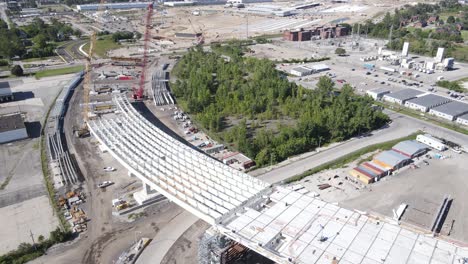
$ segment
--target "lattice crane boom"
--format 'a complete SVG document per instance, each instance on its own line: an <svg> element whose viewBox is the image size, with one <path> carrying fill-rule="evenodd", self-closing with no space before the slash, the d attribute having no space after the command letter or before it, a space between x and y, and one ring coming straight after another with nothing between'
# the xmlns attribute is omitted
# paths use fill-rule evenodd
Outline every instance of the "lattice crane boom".
<svg viewBox="0 0 468 264"><path fill-rule="evenodd" d="M141 75L140 76L139 87L133 95L134 99L140 100L143 99L144 93L144 88L146 79L146 75L148 56L148 47L149 41L151 37L152 19L153 13L153 3L152 3L148 5L148 11L146 17L145 26L144 41L143 58Z"/></svg>

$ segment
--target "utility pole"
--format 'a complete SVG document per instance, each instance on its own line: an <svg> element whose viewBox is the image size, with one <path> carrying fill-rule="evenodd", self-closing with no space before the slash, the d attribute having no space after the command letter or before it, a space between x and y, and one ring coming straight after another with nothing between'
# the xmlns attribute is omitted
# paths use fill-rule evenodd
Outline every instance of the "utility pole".
<svg viewBox="0 0 468 264"><path fill-rule="evenodd" d="M37 251L37 248L34 238L32 231L30 229L30 236L32 240L33 244L35 250Z"/></svg>

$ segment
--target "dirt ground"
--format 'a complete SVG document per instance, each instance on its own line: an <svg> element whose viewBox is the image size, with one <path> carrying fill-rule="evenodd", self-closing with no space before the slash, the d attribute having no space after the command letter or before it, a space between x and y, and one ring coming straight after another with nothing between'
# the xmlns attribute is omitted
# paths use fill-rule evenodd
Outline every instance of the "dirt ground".
<svg viewBox="0 0 468 264"><path fill-rule="evenodd" d="M187 230L185 232L174 244L167 253L161 263L162 264L194 264L199 263L197 259L199 239L203 234L210 226L202 220L199 220Z"/></svg>

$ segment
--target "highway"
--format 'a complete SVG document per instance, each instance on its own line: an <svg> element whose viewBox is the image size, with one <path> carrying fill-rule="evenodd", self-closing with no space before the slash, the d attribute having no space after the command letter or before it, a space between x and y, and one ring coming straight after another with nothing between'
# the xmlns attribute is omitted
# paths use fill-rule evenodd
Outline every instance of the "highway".
<svg viewBox="0 0 468 264"><path fill-rule="evenodd" d="M384 112L390 116L393 121L388 127L372 132L371 136L359 138L355 138L341 144L336 145L307 157L302 159L291 159L270 168L262 169L248 174L257 176L261 179L272 184L281 182L312 168L316 167L322 164L336 159L357 150L370 145L403 137L408 135L418 130L422 130L435 136L449 140L464 146L468 146L468 136L448 129L437 126L431 123L427 122L391 111L385 110Z"/></svg>

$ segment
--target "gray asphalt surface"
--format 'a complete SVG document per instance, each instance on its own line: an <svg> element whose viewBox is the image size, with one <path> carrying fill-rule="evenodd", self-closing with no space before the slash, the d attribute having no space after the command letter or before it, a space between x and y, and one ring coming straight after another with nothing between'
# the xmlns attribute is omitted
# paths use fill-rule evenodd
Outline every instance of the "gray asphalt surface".
<svg viewBox="0 0 468 264"><path fill-rule="evenodd" d="M259 175L259 178L270 183L277 183L288 179L303 172L335 159L367 146L378 143L395 139L406 136L418 130L423 130L435 136L443 138L457 143L463 146L468 146L468 136L453 131L445 128L439 127L433 124L414 118L390 111L386 110L384 111L392 118L393 122L386 128L372 132L372 136L360 138L356 138L342 144L322 151L311 156L297 161L285 162L271 169L266 169L266 172Z"/></svg>

